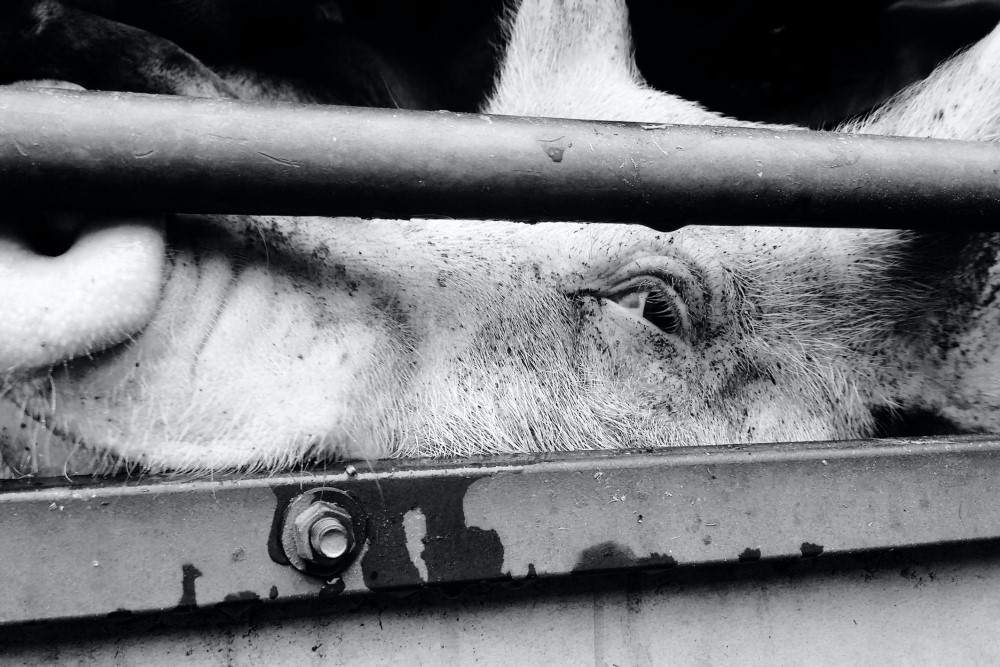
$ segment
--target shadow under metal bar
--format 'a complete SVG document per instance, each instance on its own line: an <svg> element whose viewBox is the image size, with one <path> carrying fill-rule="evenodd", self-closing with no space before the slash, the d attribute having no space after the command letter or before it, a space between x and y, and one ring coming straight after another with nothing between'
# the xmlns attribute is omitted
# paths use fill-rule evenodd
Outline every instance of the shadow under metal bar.
<svg viewBox="0 0 1000 667"><path fill-rule="evenodd" d="M843 135L817 132L584 121L285 104L95 92L3 90L0 94L0 204L8 208L20 206L77 209L383 217L447 216L459 218L643 223L667 231L690 223L960 229L996 229L1000 205L1000 146L993 144Z"/></svg>
<svg viewBox="0 0 1000 667"><path fill-rule="evenodd" d="M635 568L659 570L680 565L718 565L845 554L868 550L964 542L1000 538L1000 503L995 502L1000 476L1000 440L988 436L729 447L676 448L649 452L592 452L452 460L377 461L365 472L341 465L322 472L195 481L179 479L81 480L62 486L31 481L0 483L0 561L6 564L0 599L0 631L8 632L25 623L205 609L234 604L309 603L363 594L489 580L520 579ZM321 486L347 493L356 505L355 522L366 527L359 555L338 578L328 579L303 574L289 566L280 545L283 517L299 495Z"/></svg>

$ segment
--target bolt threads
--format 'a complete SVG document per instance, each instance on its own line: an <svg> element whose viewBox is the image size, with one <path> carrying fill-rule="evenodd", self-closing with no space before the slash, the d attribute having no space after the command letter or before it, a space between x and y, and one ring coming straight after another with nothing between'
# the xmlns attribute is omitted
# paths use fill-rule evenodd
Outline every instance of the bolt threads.
<svg viewBox="0 0 1000 667"><path fill-rule="evenodd" d="M333 517L323 517L314 522L309 530L310 544L316 553L330 559L335 559L341 557L350 549L349 538L347 531L341 521Z"/></svg>

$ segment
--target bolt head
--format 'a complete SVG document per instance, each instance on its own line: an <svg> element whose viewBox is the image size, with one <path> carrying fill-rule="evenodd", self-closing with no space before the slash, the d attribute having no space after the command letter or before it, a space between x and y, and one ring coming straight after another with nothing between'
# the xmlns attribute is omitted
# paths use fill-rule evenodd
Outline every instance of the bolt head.
<svg viewBox="0 0 1000 667"><path fill-rule="evenodd" d="M294 542L297 555L305 562L328 565L350 553L354 546L354 540L352 520L349 514L338 506L331 503L320 501L312 504L298 515L294 521Z"/></svg>

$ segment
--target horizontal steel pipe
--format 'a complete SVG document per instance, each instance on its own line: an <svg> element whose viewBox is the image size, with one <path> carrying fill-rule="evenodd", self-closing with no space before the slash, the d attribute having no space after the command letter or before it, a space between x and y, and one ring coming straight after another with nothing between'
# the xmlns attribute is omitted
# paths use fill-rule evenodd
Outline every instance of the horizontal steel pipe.
<svg viewBox="0 0 1000 667"><path fill-rule="evenodd" d="M367 217L453 217L641 223L670 230L686 224L773 224L916 228L991 229L1000 209L1000 145L755 129L636 124L280 104L109 93L7 90L0 93L0 202L9 207L151 210L208 213L355 215Z"/></svg>

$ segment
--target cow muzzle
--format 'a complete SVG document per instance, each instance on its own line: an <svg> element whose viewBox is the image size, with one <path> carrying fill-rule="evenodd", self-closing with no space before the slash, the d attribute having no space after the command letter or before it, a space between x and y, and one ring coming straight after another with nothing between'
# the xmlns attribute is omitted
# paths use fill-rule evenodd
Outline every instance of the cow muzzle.
<svg viewBox="0 0 1000 667"><path fill-rule="evenodd" d="M165 267L165 246L162 219L149 217L102 217L97 219L48 215L27 219L10 216L0 223L0 290L4 303L0 326L0 372L23 371L55 365L84 355L93 354L134 337L148 322L157 308ZM33 237L23 231L35 227ZM67 243L54 237L66 235Z"/></svg>

